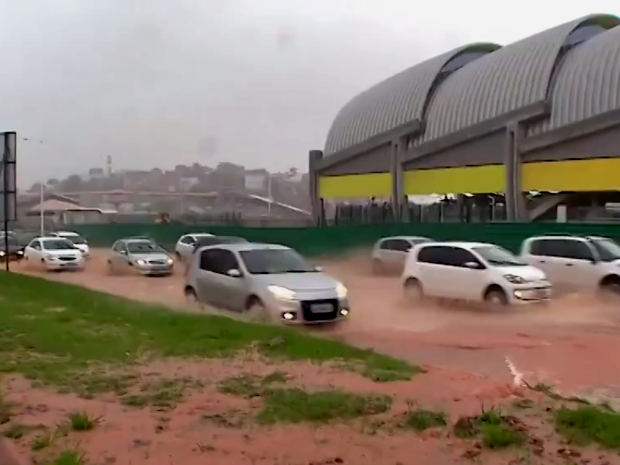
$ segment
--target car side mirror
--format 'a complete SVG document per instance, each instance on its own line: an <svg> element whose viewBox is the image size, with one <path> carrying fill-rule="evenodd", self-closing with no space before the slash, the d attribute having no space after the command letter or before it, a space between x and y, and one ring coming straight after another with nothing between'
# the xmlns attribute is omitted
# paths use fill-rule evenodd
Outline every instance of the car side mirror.
<svg viewBox="0 0 620 465"><path fill-rule="evenodd" d="M128 255L128 252L124 250L122 250L118 252L122 255Z"/></svg>
<svg viewBox="0 0 620 465"><path fill-rule="evenodd" d="M234 278L238 278L242 276L240 270L236 269L231 269L226 272L226 274L229 276Z"/></svg>
<svg viewBox="0 0 620 465"><path fill-rule="evenodd" d="M481 269L479 263L475 262L466 262L464 266L470 269Z"/></svg>

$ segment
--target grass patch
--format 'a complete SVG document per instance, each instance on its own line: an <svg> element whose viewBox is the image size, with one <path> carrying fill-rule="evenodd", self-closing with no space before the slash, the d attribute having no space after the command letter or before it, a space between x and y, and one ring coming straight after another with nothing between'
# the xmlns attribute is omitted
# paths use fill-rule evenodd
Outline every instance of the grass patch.
<svg viewBox="0 0 620 465"><path fill-rule="evenodd" d="M409 409L405 415L400 425L401 427L418 431L422 431L433 428L443 427L447 425L447 417L444 412L424 409Z"/></svg>
<svg viewBox="0 0 620 465"><path fill-rule="evenodd" d="M280 371L275 371L262 378L256 375L246 373L236 376L227 378L218 383L218 391L225 394L234 395L240 397L249 398L261 396L265 391L266 388L276 383L284 383L286 380L286 374Z"/></svg>
<svg viewBox="0 0 620 465"><path fill-rule="evenodd" d="M203 386L199 382L190 378L175 378L173 379L160 379L147 383L143 384L139 393L130 394L121 398L123 404L128 406L141 408L149 406L161 410L168 410L174 408L184 397L188 389Z"/></svg>
<svg viewBox="0 0 620 465"><path fill-rule="evenodd" d="M572 442L579 445L586 445L591 443L595 443L609 449L620 450L620 414L615 412L590 406L582 406L573 409L567 408L563 408L554 412L555 418L556 431Z"/></svg>
<svg viewBox="0 0 620 465"><path fill-rule="evenodd" d="M44 462L44 465L86 465L86 460L83 454L76 450L64 450L59 453L54 459L48 462Z"/></svg>
<svg viewBox="0 0 620 465"><path fill-rule="evenodd" d="M8 438L13 439L20 439L32 429L27 425L19 423L11 423L2 431L2 435Z"/></svg>
<svg viewBox="0 0 620 465"><path fill-rule="evenodd" d="M108 391L125 393L135 381L130 375L106 375L125 365L132 364L148 355L155 357L227 357L248 349L258 350L267 357L321 362L339 359L349 362L356 362L363 366L367 375L378 380L406 379L420 370L408 363L366 350L358 349L337 341L317 338L294 329L236 321L222 316L183 314L172 312L165 307L140 303L85 289L81 287L13 273L0 273L0 371L22 373L28 378L69 390L90 395Z"/></svg>
<svg viewBox="0 0 620 465"><path fill-rule="evenodd" d="M68 414L68 418L71 430L78 432L89 431L95 428L101 421L101 417L93 418L90 417L87 412L83 411L76 411Z"/></svg>
<svg viewBox="0 0 620 465"><path fill-rule="evenodd" d="M31 451L39 451L44 449L50 446L54 440L54 436L52 432L48 430L40 434L35 436L31 441Z"/></svg>
<svg viewBox="0 0 620 465"><path fill-rule="evenodd" d="M504 416L499 409L492 408L492 409L484 411L479 416L467 417L462 417L454 424L454 432L457 437L464 438L470 438L481 437L483 446L489 449L494 450L504 449L510 447L523 445L526 441L527 437L520 423L515 417L509 416Z"/></svg>
<svg viewBox="0 0 620 465"><path fill-rule="evenodd" d="M281 422L289 423L312 422L322 423L337 419L348 420L364 416L379 414L387 411L391 408L392 400L390 396L363 396L336 390L330 390L311 393L296 388L294 389L275 389L267 390L264 395L265 405L258 417L259 422L267 424Z"/></svg>

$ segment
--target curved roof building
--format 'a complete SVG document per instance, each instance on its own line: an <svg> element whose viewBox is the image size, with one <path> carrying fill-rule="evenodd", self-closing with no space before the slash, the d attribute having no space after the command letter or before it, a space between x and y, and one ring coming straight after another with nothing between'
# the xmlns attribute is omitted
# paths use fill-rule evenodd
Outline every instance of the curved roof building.
<svg viewBox="0 0 620 465"><path fill-rule="evenodd" d="M418 64L381 82L351 99L337 114L327 136L323 152L311 152L311 172L316 174L315 197L331 198L446 193L488 193L535 190L565 191L620 190L620 146L620 26L620 19L612 15L595 14L566 23L503 47L492 43L480 43L463 46Z"/></svg>

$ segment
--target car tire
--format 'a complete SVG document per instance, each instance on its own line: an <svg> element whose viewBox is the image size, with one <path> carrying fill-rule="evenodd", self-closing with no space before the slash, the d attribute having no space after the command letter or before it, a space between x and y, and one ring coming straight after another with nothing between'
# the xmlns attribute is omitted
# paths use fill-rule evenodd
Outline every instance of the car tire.
<svg viewBox="0 0 620 465"><path fill-rule="evenodd" d="M484 299L485 303L494 307L505 307L509 306L509 302L508 298L506 294L502 289L493 288L488 290L485 294Z"/></svg>
<svg viewBox="0 0 620 465"><path fill-rule="evenodd" d="M184 293L188 306L201 309L202 308L202 304L193 288L186 288L184 292Z"/></svg>
<svg viewBox="0 0 620 465"><path fill-rule="evenodd" d="M599 286L599 290L601 297L605 300L617 300L620 296L620 279L610 277L603 280Z"/></svg>
<svg viewBox="0 0 620 465"><path fill-rule="evenodd" d="M404 292L407 302L412 303L416 303L422 301L424 298L424 294L422 285L418 279L414 278L408 278L404 284Z"/></svg>
<svg viewBox="0 0 620 465"><path fill-rule="evenodd" d="M257 297L250 297L246 305L246 312L249 318L254 321L267 323L271 321L269 313L266 307L262 301Z"/></svg>

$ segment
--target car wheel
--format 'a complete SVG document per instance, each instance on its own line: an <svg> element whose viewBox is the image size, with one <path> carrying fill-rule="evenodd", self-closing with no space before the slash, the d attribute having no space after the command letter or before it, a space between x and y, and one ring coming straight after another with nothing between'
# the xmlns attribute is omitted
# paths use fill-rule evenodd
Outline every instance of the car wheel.
<svg viewBox="0 0 620 465"><path fill-rule="evenodd" d="M601 296L606 300L611 299L616 299L620 298L620 278L610 277L602 281L599 287Z"/></svg>
<svg viewBox="0 0 620 465"><path fill-rule="evenodd" d="M486 292L484 299L485 303L486 303L494 307L504 307L509 305L508 298L506 294L503 290L499 289L492 288Z"/></svg>
<svg viewBox="0 0 620 465"><path fill-rule="evenodd" d="M202 305L195 291L191 288L187 288L184 293L187 303L190 307L197 308L202 308Z"/></svg>
<svg viewBox="0 0 620 465"><path fill-rule="evenodd" d="M251 320L262 322L270 322L270 317L268 311L263 302L257 297L251 297L248 301L246 305L246 312L248 316Z"/></svg>
<svg viewBox="0 0 620 465"><path fill-rule="evenodd" d="M413 278L408 278L405 282L404 286L404 290L405 296L408 302L418 302L424 299L424 295L422 285L417 279Z"/></svg>

